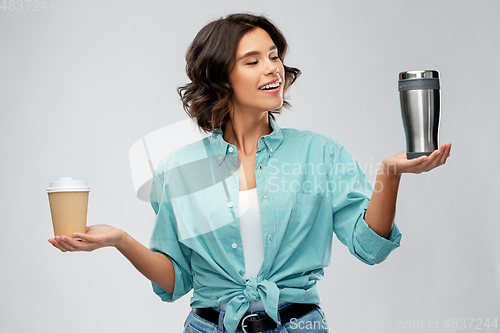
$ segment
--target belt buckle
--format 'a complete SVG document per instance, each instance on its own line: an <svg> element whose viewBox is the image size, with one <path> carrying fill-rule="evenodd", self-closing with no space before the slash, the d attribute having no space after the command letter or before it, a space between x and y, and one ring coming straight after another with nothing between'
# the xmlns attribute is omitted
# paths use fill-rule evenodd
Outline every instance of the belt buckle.
<svg viewBox="0 0 500 333"><path fill-rule="evenodd" d="M247 325L244 324L245 320L251 317L260 317L256 314L250 314L246 316L242 319L241 324L242 330L244 333L248 333L245 328L246 328Z"/></svg>

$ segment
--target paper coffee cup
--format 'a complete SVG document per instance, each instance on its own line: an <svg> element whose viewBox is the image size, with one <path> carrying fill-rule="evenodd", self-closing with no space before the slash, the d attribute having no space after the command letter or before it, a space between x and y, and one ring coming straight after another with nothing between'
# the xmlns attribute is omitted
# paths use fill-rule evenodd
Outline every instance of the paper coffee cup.
<svg viewBox="0 0 500 333"><path fill-rule="evenodd" d="M55 182L51 182L50 186L47 190L52 218L54 231L54 236L67 236L72 237L73 232L86 233L86 225L89 189L87 185L86 181L74 180L70 177L63 177Z"/></svg>

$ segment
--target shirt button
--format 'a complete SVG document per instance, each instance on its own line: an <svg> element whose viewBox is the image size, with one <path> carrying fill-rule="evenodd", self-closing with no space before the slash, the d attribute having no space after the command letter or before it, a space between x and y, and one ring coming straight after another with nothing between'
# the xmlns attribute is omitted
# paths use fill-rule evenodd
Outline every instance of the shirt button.
<svg viewBox="0 0 500 333"><path fill-rule="evenodd" d="M230 201L228 204L228 207L232 207L233 205L232 201L231 203Z"/></svg>
<svg viewBox="0 0 500 333"><path fill-rule="evenodd" d="M237 248L237 244L235 243L233 243L232 246L233 249L236 249Z"/></svg>
<svg viewBox="0 0 500 333"><path fill-rule="evenodd" d="M223 157L224 156L219 156L219 160L221 160Z"/></svg>
<svg viewBox="0 0 500 333"><path fill-rule="evenodd" d="M270 152L274 151L272 150L274 149L270 148Z"/></svg>
<svg viewBox="0 0 500 333"><path fill-rule="evenodd" d="M234 175L235 173L234 169L233 171L232 169L230 172L231 175Z"/></svg>
<svg viewBox="0 0 500 333"><path fill-rule="evenodd" d="M262 169L262 167L263 166L259 165L259 168Z"/></svg>
<svg viewBox="0 0 500 333"><path fill-rule="evenodd" d="M233 148L231 147L228 148L229 152L233 152Z"/></svg>
<svg viewBox="0 0 500 333"><path fill-rule="evenodd" d="M268 241L271 242L272 241L272 237L270 234L268 237Z"/></svg>
<svg viewBox="0 0 500 333"><path fill-rule="evenodd" d="M266 140L263 139L260 141L264 142Z"/></svg>

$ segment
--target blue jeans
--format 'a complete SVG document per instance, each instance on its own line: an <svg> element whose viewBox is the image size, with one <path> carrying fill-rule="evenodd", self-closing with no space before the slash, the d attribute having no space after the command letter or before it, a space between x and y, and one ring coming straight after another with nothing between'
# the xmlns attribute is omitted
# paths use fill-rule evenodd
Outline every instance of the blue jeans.
<svg viewBox="0 0 500 333"><path fill-rule="evenodd" d="M290 322L278 326L277 328L265 331L265 333L328 333L327 323L323 311L319 308L317 308L299 318L293 318ZM192 311L191 310L184 324L184 333L228 333L226 329L223 328L223 320L225 311L220 311L219 322L219 326L202 318ZM256 311L252 312L248 312L244 315L255 313L259 315L265 315L265 311ZM280 309L292 303L285 303L278 307ZM244 333L240 330L237 330L236 333Z"/></svg>

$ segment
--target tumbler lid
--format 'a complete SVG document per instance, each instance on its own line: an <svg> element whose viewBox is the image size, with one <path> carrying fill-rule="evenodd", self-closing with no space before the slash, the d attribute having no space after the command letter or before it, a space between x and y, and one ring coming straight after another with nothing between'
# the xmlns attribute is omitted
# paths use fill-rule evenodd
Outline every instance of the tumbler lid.
<svg viewBox="0 0 500 333"><path fill-rule="evenodd" d="M415 70L413 71L406 71L399 73L399 80L412 79L433 78L439 79L439 72L436 70Z"/></svg>

